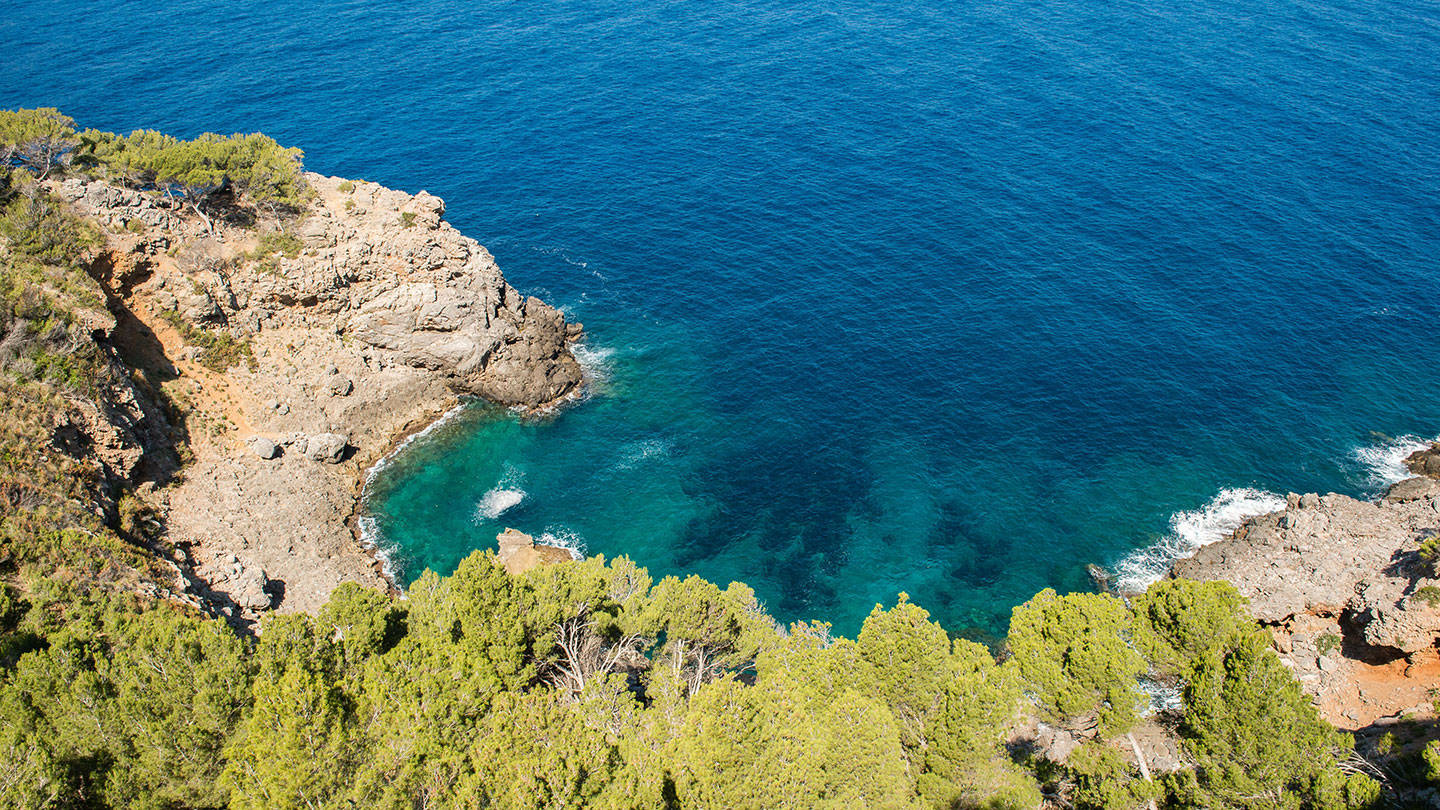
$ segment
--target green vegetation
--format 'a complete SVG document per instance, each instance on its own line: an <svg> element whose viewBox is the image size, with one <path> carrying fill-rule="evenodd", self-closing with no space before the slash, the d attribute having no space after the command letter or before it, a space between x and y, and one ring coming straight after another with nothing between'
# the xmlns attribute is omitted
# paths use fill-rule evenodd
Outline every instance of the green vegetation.
<svg viewBox="0 0 1440 810"><path fill-rule="evenodd" d="M1078 808L1136 807L1151 799L1166 807L1368 807L1379 797L1377 783L1338 769L1350 741L1323 724L1257 629L1232 615L1234 630L1184 667L1179 734L1196 767L1146 780L1120 737L1100 734L1060 764L1013 757L1003 744L1029 713L1101 716L1111 728L1136 719L1119 681L1139 676L1146 661L1096 669L1094 654L1136 631L1196 640L1217 627L1216 616L1169 612L1162 628L1115 600L1045 593L1017 611L1011 641L1038 634L1064 650L1053 670L1012 658L1000 664L983 647L950 637L907 599L872 612L855 640L832 637L824 624L774 625L740 584L724 589L693 577L655 582L627 560L591 559L508 576L488 552L476 552L449 577L423 575L403 601L347 584L317 616L272 616L256 644L245 642L221 623L134 597L75 593L41 578L4 592L3 679L0 683L0 772L22 775L0 783L0 800L11 806L455 807L1036 807L1044 790ZM1152 604L1184 604L1175 594L1194 583L1161 583L1146 598Z"/></svg>
<svg viewBox="0 0 1440 810"><path fill-rule="evenodd" d="M0 276L0 371L20 380L57 385L66 390L90 391L100 373L101 357L80 323L82 311L103 311L104 301L100 289L84 270L100 240L98 232L31 181L11 192L8 200L0 199L0 243L8 252Z"/></svg>
<svg viewBox="0 0 1440 810"><path fill-rule="evenodd" d="M271 138L258 134L223 136L207 132L188 142L151 130L136 131L125 137L89 129L80 135L78 162L105 170L112 177L137 188L154 189L181 196L194 212L210 223L210 214L223 192L230 192L251 204L274 213L297 210L312 193L303 178L299 149L281 147Z"/></svg>
<svg viewBox="0 0 1440 810"><path fill-rule="evenodd" d="M1433 608L1440 607L1440 587L1433 585L1427 585L1419 587L1409 598Z"/></svg>
<svg viewBox="0 0 1440 810"><path fill-rule="evenodd" d="M283 147L264 134L204 134L187 141L148 129L122 135L90 129L77 133L72 119L51 108L0 111L0 197L30 178L44 180L55 171L99 175L131 187L179 196L213 230L212 216L223 211L234 213L237 206L251 206L275 215L298 212L313 193L304 179L300 149Z"/></svg>
<svg viewBox="0 0 1440 810"><path fill-rule="evenodd" d="M1422 539L1419 544L1418 553L1420 558L1428 567L1432 573L1440 572L1440 535L1432 534Z"/></svg>
<svg viewBox="0 0 1440 810"><path fill-rule="evenodd" d="M68 164L71 151L81 143L74 129L74 121L53 108L0 110L0 177L7 179L15 168L25 170L41 179L45 179L53 169ZM0 192L4 191L9 182L0 182Z"/></svg>
<svg viewBox="0 0 1440 810"><path fill-rule="evenodd" d="M141 188L183 195L198 215L210 217L236 201L279 208L304 200L297 153L260 136L204 136L188 142L145 131L124 137L86 131L52 109L0 114L0 471L0 806L23 808L669 807L1086 808L1359 808L1375 805L1381 786L1347 768L1352 742L1322 722L1231 587L1218 583L1161 582L1129 604L1109 595L1044 592L1015 609L1003 656L948 633L902 593L893 607L875 606L854 639L836 637L825 623L776 624L745 584L718 585L693 576L655 580L627 559L587 559L509 576L490 553L475 552L447 578L426 572L401 600L353 585L339 586L318 615L270 615L256 640L164 598L173 582L146 508L87 453L80 410L105 407L104 390L125 369L83 326L105 297L86 271L102 234L45 192L47 174L100 171ZM173 313L167 316L208 367L220 370L251 360L248 345L225 332L195 327ZM1148 776L1128 732L1155 721L1176 736L1189 766ZM1050 761L1031 739L1036 722L1062 727L1081 743L1063 762ZM275 230L262 236L252 259L275 262L304 248L294 235ZM1147 687L1179 694L1180 710L1147 719ZM1440 745L1415 752L1418 779L1440 780Z"/></svg>
<svg viewBox="0 0 1440 810"><path fill-rule="evenodd" d="M401 212L401 225L405 228L411 228L415 226L416 214L413 212Z"/></svg>
<svg viewBox="0 0 1440 810"><path fill-rule="evenodd" d="M177 330L186 343L198 349L197 360L212 371L223 372L242 363L253 370L257 365L251 345L248 341L236 338L227 332L195 326L173 309L159 312L161 318Z"/></svg>
<svg viewBox="0 0 1440 810"><path fill-rule="evenodd" d="M1137 678L1145 671L1146 663L1126 638L1132 623L1131 614L1122 601L1105 594L1070 594L1062 597L1049 588L1013 611L1008 643L1016 665L1046 719L1074 728L1097 727L1103 734L1125 731L1134 721L1142 695L1137 688Z"/></svg>
<svg viewBox="0 0 1440 810"><path fill-rule="evenodd" d="M1340 649L1342 645L1342 639L1340 635L1329 633L1319 635L1316 639L1315 644L1318 653L1322 656L1326 656Z"/></svg>
<svg viewBox="0 0 1440 810"><path fill-rule="evenodd" d="M345 180L338 184L337 188L340 192L348 194L354 190L355 184L349 180Z"/></svg>
<svg viewBox="0 0 1440 810"><path fill-rule="evenodd" d="M296 258L304 249L304 242L292 233L282 230L274 230L261 235L256 248L247 255L249 259L256 261L256 266L260 271L278 275L280 271L279 257Z"/></svg>

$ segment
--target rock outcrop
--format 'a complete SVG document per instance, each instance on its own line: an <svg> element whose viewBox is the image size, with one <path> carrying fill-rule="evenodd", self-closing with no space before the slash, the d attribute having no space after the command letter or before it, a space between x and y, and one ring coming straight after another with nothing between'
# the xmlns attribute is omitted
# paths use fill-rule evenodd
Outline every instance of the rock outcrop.
<svg viewBox="0 0 1440 810"><path fill-rule="evenodd" d="M1408 469L1417 476L1440 477L1440 443L1433 443L1430 447L1412 453L1403 462Z"/></svg>
<svg viewBox="0 0 1440 810"><path fill-rule="evenodd" d="M570 551L563 548L536 543L532 536L511 528L507 528L497 535L498 548L497 559L509 574L517 575L536 566L566 562L575 558Z"/></svg>
<svg viewBox="0 0 1440 810"><path fill-rule="evenodd" d="M567 395L581 383L582 373L567 345L581 334L579 324L566 324L562 314L537 298L523 296L505 281L490 253L443 221L444 202L424 192L414 196L371 183L345 181L313 174L306 174L317 200L294 230L304 247L289 257L281 250L238 262L233 249L166 206L164 199L94 181L71 179L57 185L57 191L80 211L103 223L143 233L111 255L134 255L139 244L174 248L185 278L157 290L162 309L177 312L186 323L228 325L250 335L285 325L328 330L368 345L382 362L399 362L443 375L453 390L509 405L539 407ZM347 395L350 381L330 380L326 386L333 395Z"/></svg>
<svg viewBox="0 0 1440 810"><path fill-rule="evenodd" d="M1438 666L1436 644L1440 636L1440 583L1434 563L1423 558L1419 549L1425 539L1440 533L1440 480L1421 476L1397 483L1376 503L1334 494L1288 495L1285 509L1249 519L1230 538L1203 548L1174 566L1173 575L1194 579L1229 581L1249 600L1250 613L1272 629L1282 656L1338 724L1352 726L1424 702L1424 694ZM1384 702L1377 698L1387 689L1390 696Z"/></svg>
<svg viewBox="0 0 1440 810"><path fill-rule="evenodd" d="M369 183L306 175L315 195L302 215L286 223L217 215L213 230L168 197L76 178L48 184L51 191L102 228L106 244L90 270L109 300L93 331L127 367L101 405L79 406L56 418L57 441L72 439L112 477L140 487L203 599L211 599L241 623L268 609L314 611L342 580L389 586L354 527L364 471L404 434L423 426L468 395L523 409L543 408L578 391L583 374L569 348L582 332L556 309L509 286L488 251L445 222L443 202L430 194L411 195ZM168 483L184 456L188 462L176 483Z"/></svg>

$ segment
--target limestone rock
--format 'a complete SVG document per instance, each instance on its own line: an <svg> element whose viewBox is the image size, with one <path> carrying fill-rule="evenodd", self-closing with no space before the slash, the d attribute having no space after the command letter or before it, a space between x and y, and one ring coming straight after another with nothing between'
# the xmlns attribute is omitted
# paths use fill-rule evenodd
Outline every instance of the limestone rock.
<svg viewBox="0 0 1440 810"><path fill-rule="evenodd" d="M253 611L268 610L273 606L273 598L269 590L270 580L262 569L252 567L242 568L230 580L231 589L229 594L231 599L242 608Z"/></svg>
<svg viewBox="0 0 1440 810"><path fill-rule="evenodd" d="M1389 488L1384 497L1385 501L1398 502L1406 502L1435 497L1440 494L1440 480L1428 477L1413 477L1396 483Z"/></svg>
<svg viewBox="0 0 1440 810"><path fill-rule="evenodd" d="M539 565L552 564L570 561L575 559L567 549L546 545L536 544L532 536L511 528L507 528L496 537L500 548L496 557L509 574L516 575Z"/></svg>
<svg viewBox="0 0 1440 810"><path fill-rule="evenodd" d="M246 444L249 450L255 455L263 459L269 460L277 458L280 454L280 448L274 441L262 436L252 436L247 440Z"/></svg>
<svg viewBox="0 0 1440 810"><path fill-rule="evenodd" d="M1408 456L1404 461L1406 468L1416 475L1422 475L1440 479L1440 443L1433 443L1430 447L1415 452Z"/></svg>
<svg viewBox="0 0 1440 810"><path fill-rule="evenodd" d="M1193 579L1230 581L1249 602L1249 611L1260 621L1274 625L1294 625L1300 616L1343 617L1346 625L1356 630L1362 643L1412 655L1431 649L1440 635L1440 611L1410 596L1427 581L1428 568L1418 557L1418 539L1440 529L1440 482L1421 478L1396 483L1379 504L1332 494L1321 497L1310 493L1288 501L1285 510L1249 519L1228 539L1200 549L1193 557L1175 563L1172 574ZM1305 640L1295 635L1296 649L1301 649Z"/></svg>
<svg viewBox="0 0 1440 810"><path fill-rule="evenodd" d="M220 595L242 592L245 605L265 605L265 580L283 597L285 611L316 611L340 581L386 585L353 529L362 465L380 458L395 439L456 405L456 394L474 394L506 405L543 406L570 395L583 379L570 347L583 331L555 309L510 287L489 252L444 221L445 205L439 198L310 174L305 177L316 192L304 218L287 225L301 249L255 258L261 230L216 218L211 227L165 196L78 178L50 181L51 190L100 226L106 238L89 274L133 317L117 336L116 315L97 307L101 323L84 329L147 364L143 370L154 379L169 380L201 411L214 418L219 430L189 432L187 475L158 492L151 505L172 536L185 539L189 566ZM129 377L121 374L124 390L103 398L100 407L78 402L56 417L54 442L99 471L104 481L165 484L179 467L176 445L182 435ZM187 325L244 341L255 362L213 373L177 362L198 350L184 339ZM211 562L216 551L244 558L248 585L238 587L229 561L221 572ZM533 546L522 557L568 559L567 551Z"/></svg>
<svg viewBox="0 0 1440 810"><path fill-rule="evenodd" d="M306 439L304 453L311 460L334 464L340 463L343 459L349 440L347 436L334 433L322 433L317 435L310 436Z"/></svg>

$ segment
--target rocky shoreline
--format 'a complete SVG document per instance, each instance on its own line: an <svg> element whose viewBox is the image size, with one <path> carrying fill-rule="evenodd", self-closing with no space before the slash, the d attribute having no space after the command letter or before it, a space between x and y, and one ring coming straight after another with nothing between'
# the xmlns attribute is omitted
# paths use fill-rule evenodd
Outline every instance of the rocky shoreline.
<svg viewBox="0 0 1440 810"><path fill-rule="evenodd" d="M1440 683L1440 584L1435 561L1420 549L1426 539L1440 535L1440 449L1439 445L1412 455L1405 464L1417 476L1395 483L1378 501L1368 502L1336 494L1288 494L1284 509L1248 519L1228 538L1205 547L1174 565L1170 576L1231 582L1248 601L1251 614L1272 633L1278 651L1330 722L1341 728L1356 729L1434 716L1431 689Z"/></svg>
<svg viewBox="0 0 1440 810"><path fill-rule="evenodd" d="M555 309L510 287L485 249L444 222L444 202L423 192L414 196L370 183L306 174L314 199L297 219L201 223L175 201L93 180L52 181L49 190L103 230L104 244L91 267L107 301L88 328L125 369L96 402L78 402L53 425L57 444L74 444L152 513L180 574L176 594L248 626L267 610L315 612L342 581L394 589L375 547L365 541L358 518L369 471L469 396L535 412L578 395L584 377L571 349L584 332ZM1273 632L1278 650L1333 724L1351 728L1430 711L1429 687L1440 681L1440 580L1419 544L1440 531L1440 446L1410 458L1416 477L1396 484L1375 504L1336 495L1290 495L1283 510L1248 519L1232 536L1174 564L1171 576L1229 581L1248 599L1253 615ZM511 539L516 559L561 559L562 552Z"/></svg>
<svg viewBox="0 0 1440 810"><path fill-rule="evenodd" d="M374 552L360 540L358 513L367 471L405 440L471 396L532 412L554 406L579 392L584 378L570 348L584 332L540 299L524 297L506 282L488 251L443 221L444 204L436 197L307 173L314 196L302 215L293 221L216 221L213 231L165 197L80 178L53 183L50 190L106 234L92 274L101 284L112 319L93 330L127 368L133 385L75 420L76 433L93 438L98 462L135 493L153 513L194 597L243 626L267 611L315 611L341 581L393 588Z"/></svg>

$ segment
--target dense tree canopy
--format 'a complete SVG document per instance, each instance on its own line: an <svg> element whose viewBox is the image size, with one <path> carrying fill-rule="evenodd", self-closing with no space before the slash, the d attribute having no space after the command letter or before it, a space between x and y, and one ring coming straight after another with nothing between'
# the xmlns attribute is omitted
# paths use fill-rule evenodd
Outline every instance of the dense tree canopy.
<svg viewBox="0 0 1440 810"><path fill-rule="evenodd" d="M1364 807L1379 795L1375 782L1337 769L1349 741L1324 724L1257 630L1231 611L1239 603L1229 588L1189 583L1158 584L1131 609L1111 597L1044 593L1016 611L1009 659L1000 664L986 647L949 636L904 596L889 610L876 606L855 640L833 637L824 624L775 625L744 587L668 578L655 585L628 560L591 559L510 576L489 553L476 552L448 578L426 573L402 600L347 584L317 616L273 616L253 645L219 622L125 596L29 598L5 589L3 679L0 683L0 801L9 806L458 807L1038 807L1043 791L1060 791L1074 807L1138 806L1151 799L1171 807ZM1184 706L1176 727L1194 769L1141 779L1120 730L1137 716L1137 680L1147 671L1183 679ZM1113 717L1062 766L1008 747L1027 718ZM1150 638L1148 659L1126 645L1130 637ZM588 642L567 650L566 627Z"/></svg>
<svg viewBox="0 0 1440 810"><path fill-rule="evenodd" d="M81 161L105 168L114 177L135 186L180 194L198 215L208 219L207 210L220 192L230 190L255 205L274 210L298 208L310 194L301 170L301 150L285 148L266 135L256 134L224 136L207 132L188 142L151 130L139 130L125 137L91 130L82 134Z"/></svg>
<svg viewBox="0 0 1440 810"><path fill-rule="evenodd" d="M23 168L43 180L54 169L68 163L71 151L81 143L74 129L74 120L52 108L0 110L0 176L7 177L12 169Z"/></svg>

